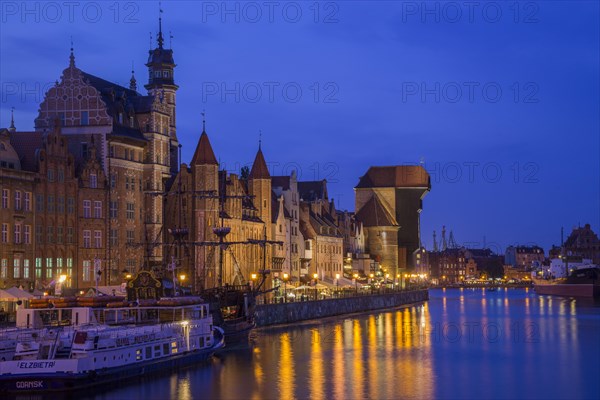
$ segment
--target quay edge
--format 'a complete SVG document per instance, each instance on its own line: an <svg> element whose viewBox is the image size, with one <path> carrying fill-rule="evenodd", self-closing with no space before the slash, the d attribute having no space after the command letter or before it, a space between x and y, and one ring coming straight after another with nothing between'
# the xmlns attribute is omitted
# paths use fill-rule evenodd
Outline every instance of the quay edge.
<svg viewBox="0 0 600 400"><path fill-rule="evenodd" d="M361 312L391 308L427 301L429 297L428 290L408 291L352 297L328 299L312 301L256 305L255 318L257 327L292 323L301 321Z"/></svg>

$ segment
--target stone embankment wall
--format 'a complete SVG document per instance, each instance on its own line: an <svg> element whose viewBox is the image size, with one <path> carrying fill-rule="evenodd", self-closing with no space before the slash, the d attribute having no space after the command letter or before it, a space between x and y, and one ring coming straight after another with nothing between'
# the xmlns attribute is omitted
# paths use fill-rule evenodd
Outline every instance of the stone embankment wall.
<svg viewBox="0 0 600 400"><path fill-rule="evenodd" d="M293 323L299 321L329 317L339 315L375 310L398 307L404 305L421 302L428 300L428 290L403 291L402 292L330 299L312 301L256 305L255 319L258 327L264 326Z"/></svg>

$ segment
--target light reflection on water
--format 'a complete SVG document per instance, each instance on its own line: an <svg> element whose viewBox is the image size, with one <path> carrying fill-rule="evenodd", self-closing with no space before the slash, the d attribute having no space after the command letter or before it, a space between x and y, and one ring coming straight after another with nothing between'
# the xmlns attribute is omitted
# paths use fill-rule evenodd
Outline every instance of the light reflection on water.
<svg viewBox="0 0 600 400"><path fill-rule="evenodd" d="M600 306L590 301L540 296L529 290L512 289L489 292L479 289L430 290L430 300L425 303L391 311L342 317L259 330L253 336L249 348L224 353L206 364L174 373L170 372L94 394L94 399L211 399L226 398L230 399L413 398L600 398L600 352Z"/></svg>

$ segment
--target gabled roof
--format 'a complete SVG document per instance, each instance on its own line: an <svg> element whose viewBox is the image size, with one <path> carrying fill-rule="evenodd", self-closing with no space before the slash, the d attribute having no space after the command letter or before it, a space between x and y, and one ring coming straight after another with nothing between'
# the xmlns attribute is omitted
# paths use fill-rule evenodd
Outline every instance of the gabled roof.
<svg viewBox="0 0 600 400"><path fill-rule="evenodd" d="M270 179L270 175L261 149L259 146L259 148L254 161L249 177L249 179Z"/></svg>
<svg viewBox="0 0 600 400"><path fill-rule="evenodd" d="M200 137L198 144L191 162L191 165L204 165L208 164L213 165L217 165L218 163L209 140L208 136L204 130Z"/></svg>
<svg viewBox="0 0 600 400"><path fill-rule="evenodd" d="M326 180L322 180L320 181L306 181L298 182L298 191L301 199L310 202L318 200L328 199Z"/></svg>
<svg viewBox="0 0 600 400"><path fill-rule="evenodd" d="M425 169L421 166L416 166L405 165L401 166L370 167L366 174L361 177L356 188L372 188L379 187L402 188L430 188L430 180L429 175Z"/></svg>
<svg viewBox="0 0 600 400"><path fill-rule="evenodd" d="M37 171L36 160L36 154L37 150L42 148L43 142L43 132L35 131L33 132L15 132L11 133L10 138L11 143L18 155L20 159L22 169L28 171Z"/></svg>
<svg viewBox="0 0 600 400"><path fill-rule="evenodd" d="M378 195L374 194L360 210L356 214L356 219L363 223L364 227L389 226L397 226L399 225L395 218L388 212L379 199Z"/></svg>
<svg viewBox="0 0 600 400"><path fill-rule="evenodd" d="M104 92L105 93L107 89L113 89L116 93L121 92L125 93L129 97L139 96L140 97L151 97L149 96L142 96L137 92L101 78L97 77L93 75L82 71L82 75L85 81L86 80L95 88L102 94L103 100L106 101Z"/></svg>
<svg viewBox="0 0 600 400"><path fill-rule="evenodd" d="M289 190L290 188L290 176L273 176L271 177L272 185L271 183L272 188L279 187L281 187L283 191L284 190Z"/></svg>

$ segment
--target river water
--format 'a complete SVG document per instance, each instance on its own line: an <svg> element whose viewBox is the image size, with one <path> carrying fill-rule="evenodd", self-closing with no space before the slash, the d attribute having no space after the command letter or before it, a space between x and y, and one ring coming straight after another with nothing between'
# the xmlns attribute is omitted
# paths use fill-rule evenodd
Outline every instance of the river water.
<svg viewBox="0 0 600 400"><path fill-rule="evenodd" d="M600 398L600 304L591 301L537 295L532 289L501 289L491 292L480 289L437 289L430 291L430 300L425 303L394 310L340 317L276 328L264 328L254 333L248 348L225 352L208 363L177 372L167 371L162 375L95 390L92 396L89 392L73 397L96 399L289 399L429 398L510 399L537 398L541 399Z"/></svg>

